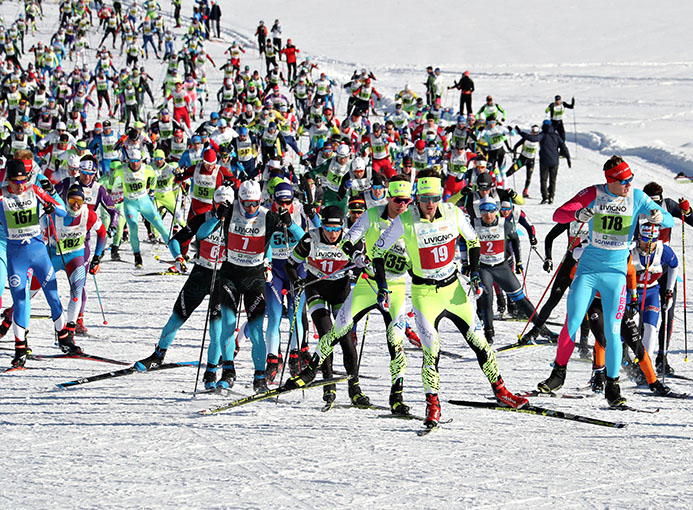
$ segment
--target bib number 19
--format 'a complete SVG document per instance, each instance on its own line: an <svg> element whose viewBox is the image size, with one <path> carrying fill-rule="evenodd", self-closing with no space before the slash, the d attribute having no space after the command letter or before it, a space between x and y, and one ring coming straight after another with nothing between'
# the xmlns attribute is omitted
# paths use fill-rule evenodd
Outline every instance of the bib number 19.
<svg viewBox="0 0 693 510"><path fill-rule="evenodd" d="M434 263L438 264L447 262L448 256L448 249L447 245L440 245L442 246L433 247L431 250L434 261Z"/></svg>

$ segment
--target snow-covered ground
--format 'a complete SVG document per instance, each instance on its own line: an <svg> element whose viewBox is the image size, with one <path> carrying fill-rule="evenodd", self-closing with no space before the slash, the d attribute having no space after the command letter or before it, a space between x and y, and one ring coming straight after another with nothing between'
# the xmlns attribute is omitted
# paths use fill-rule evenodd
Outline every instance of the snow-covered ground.
<svg viewBox="0 0 693 510"><path fill-rule="evenodd" d="M109 370L110 366L86 361L29 362L33 369L0 378L0 424L5 452L0 473L0 505L5 508L374 508L541 507L586 508L691 508L689 492L692 427L690 403L638 394L630 381L622 385L631 405L661 411L654 415L609 411L601 398L536 400L536 404L613 421L628 421L629 427L618 430L541 417L455 407L445 403L453 398L482 400L492 393L470 350L449 322L442 322L442 348L464 355L463 359L440 358L442 415L455 420L427 438L416 437L417 422L378 418L379 411L343 409L320 413L321 391L289 394L278 404L264 402L205 418L195 412L220 402L219 397L190 398L195 370L186 368L121 378L61 392L54 384ZM556 93L577 98L576 121L579 145L572 170L561 166L557 202L567 199L581 188L601 179L601 165L612 152L627 156L640 187L653 179L661 183L669 197L692 196L690 185L676 184L672 177L690 164L690 74L693 58L687 22L693 9L688 3L606 2L456 2L447 0L428 5L409 1L328 3L304 0L297 2L222 3L225 41L250 41L258 20L282 22L284 33L338 82L347 78L355 68L367 67L377 75L376 88L388 99L407 82L420 93L426 65L441 66L450 82L468 67L476 83L475 106L489 93L506 109L510 122L527 126L543 119L543 110ZM93 337L80 341L86 352L132 361L150 354L184 279L176 277L141 278L130 265L105 262L98 277L109 325L103 327L91 280L86 322ZM533 347L498 355L501 372L511 390L529 390L549 374L554 351L552 347ZM362 373L376 378L362 380L362 387L375 403L386 405L390 385L383 323L376 313L368 325ZM197 360L205 314L201 309L181 330L167 360ZM409 353L405 396L416 414L424 413L419 353ZM550 278L524 244L529 298L537 302ZM693 368L683 360L683 311L679 305L669 361L681 373L693 377ZM33 320L30 341L35 353L55 353L49 320ZM552 225L552 209L531 198L524 208L538 229L540 241ZM572 361L564 391L573 392L589 380L590 364ZM249 395L252 367L247 345L239 354L237 391ZM511 343L522 330L522 323L497 323L496 345ZM37 37L47 41L56 25L55 4L45 1L47 16ZM144 245L145 272L162 268L151 245ZM226 44L211 43L207 49L219 65ZM17 3L5 1L0 10L6 21L13 18ZM243 62L261 69L256 50L250 50ZM567 125L570 152L575 152L571 112ZM681 229L676 227L672 245L681 255ZM45 300L37 298L34 312L46 313ZM347 402L346 387L338 388L338 402ZM688 392L690 385L674 380L675 389ZM220 85L219 77L211 78L210 93ZM11 351L2 351L4 363L9 365ZM539 195L536 174L531 195ZM452 106L458 98L450 94L445 102ZM554 311L556 317L563 315L563 304ZM157 76L153 59L150 74Z"/></svg>

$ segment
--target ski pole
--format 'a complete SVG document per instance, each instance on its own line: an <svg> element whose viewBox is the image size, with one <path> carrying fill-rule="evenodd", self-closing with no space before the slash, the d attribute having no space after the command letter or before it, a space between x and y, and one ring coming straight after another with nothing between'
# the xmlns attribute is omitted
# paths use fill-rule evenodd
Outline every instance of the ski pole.
<svg viewBox="0 0 693 510"><path fill-rule="evenodd" d="M639 327L639 331L642 331L643 323L643 317L645 305L646 296L648 284L648 277L651 260L655 257L650 254L652 242L652 237L650 237L647 246L647 256L648 258L645 271L643 285L643 291L642 300L640 308Z"/></svg>
<svg viewBox="0 0 693 510"><path fill-rule="evenodd" d="M363 335L358 358L356 372L356 376L358 376L360 371L360 366L362 358L365 342L368 325L370 316L370 313L367 313L366 317L366 321L364 325Z"/></svg>
<svg viewBox="0 0 693 510"><path fill-rule="evenodd" d="M532 246L531 249L536 252L536 253L542 262L543 264L545 261L545 260L537 249L536 246Z"/></svg>
<svg viewBox="0 0 693 510"><path fill-rule="evenodd" d="M106 319L99 290L95 274L92 274L96 291L97 296L99 303L103 319L103 323L104 325L108 325L108 321Z"/></svg>
<svg viewBox="0 0 693 510"><path fill-rule="evenodd" d="M290 353L291 340L294 333L297 320L297 316L303 294L300 288L298 292L294 292L294 307L291 325L287 344L286 353L282 365L282 369L280 374L279 385L280 387L283 380L285 369ZM279 396L276 397L275 404L278 404ZM282 289L282 294L286 295L286 290ZM298 345L298 338L297 343Z"/></svg>
<svg viewBox="0 0 693 510"><path fill-rule="evenodd" d="M685 226L684 215L682 211L682 247L683 269L683 286L684 324L684 338L685 358L685 362L688 362L688 351L687 328L687 309L686 286L686 255L685 232Z"/></svg>
<svg viewBox="0 0 693 510"><path fill-rule="evenodd" d="M214 265L213 267L209 293L209 301L206 314L202 338L195 382L193 396L196 395L204 350L207 331L210 319L213 300L219 255L221 251L221 245L217 241L216 245L217 249L214 258ZM223 229L223 220L220 224ZM238 320L238 314L236 314L236 320Z"/></svg>
<svg viewBox="0 0 693 510"><path fill-rule="evenodd" d="M57 234L57 230L53 221L52 216L49 214L47 215L50 227L53 231L53 235L56 242L56 250L60 256L63 266L67 273L67 266L61 246L59 238ZM78 299L75 293L72 282L68 275L68 282L70 289L71 296L73 294L72 301L77 303Z"/></svg>
<svg viewBox="0 0 693 510"><path fill-rule="evenodd" d="M574 126L575 146L575 157L577 160L577 153L578 145L577 138L576 119L575 110L573 107L573 122Z"/></svg>
<svg viewBox="0 0 693 510"><path fill-rule="evenodd" d="M518 336L519 340L523 337L529 324L539 308L545 297L548 291L551 287L559 271L563 265L568 255L575 246L580 239L580 237L576 235L573 240L570 244L560 263L557 267L549 283L545 289L541 297L527 321L522 331ZM577 232L579 232L585 224L587 222L581 222L580 226L578 227Z"/></svg>
<svg viewBox="0 0 693 510"><path fill-rule="evenodd" d="M522 285L524 293L527 294L526 285L526 280L527 274L530 264L532 252L532 250L530 250L527 260L527 266L522 272L523 276L523 280Z"/></svg>
<svg viewBox="0 0 693 510"><path fill-rule="evenodd" d="M182 192L175 194L175 202L174 207L171 224L169 230L169 239L171 239L174 227L176 223L176 214L178 209L179 197L182 193Z"/></svg>

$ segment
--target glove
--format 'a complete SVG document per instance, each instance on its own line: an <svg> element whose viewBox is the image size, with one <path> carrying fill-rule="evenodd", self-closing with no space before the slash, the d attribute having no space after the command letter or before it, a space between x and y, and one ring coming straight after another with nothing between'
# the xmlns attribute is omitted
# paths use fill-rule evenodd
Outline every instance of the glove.
<svg viewBox="0 0 693 510"><path fill-rule="evenodd" d="M353 254L352 259L353 264L358 268L363 268L367 266L370 262L369 258L368 257L365 253L361 252L357 252Z"/></svg>
<svg viewBox="0 0 693 510"><path fill-rule="evenodd" d="M227 215L231 207L231 205L226 201L224 201L217 206L215 215L219 220L223 220Z"/></svg>
<svg viewBox="0 0 693 510"><path fill-rule="evenodd" d="M684 215L688 216L691 212L689 201L684 198L680 198L682 199L679 199L679 206Z"/></svg>
<svg viewBox="0 0 693 510"><path fill-rule="evenodd" d="M473 272L470 278L471 289L476 296L480 296L483 292L483 285L480 276L478 272Z"/></svg>
<svg viewBox="0 0 693 510"><path fill-rule="evenodd" d="M553 262L551 259L547 258L548 259L545 259L543 266L544 271L548 272L549 273L553 271Z"/></svg>
<svg viewBox="0 0 693 510"><path fill-rule="evenodd" d="M460 192L461 195L464 196L471 194L473 191L471 187L469 186L464 186Z"/></svg>
<svg viewBox="0 0 693 510"><path fill-rule="evenodd" d="M663 220L663 216L662 212L658 209L653 209L648 216L648 222L658 225L659 223L660 225Z"/></svg>
<svg viewBox="0 0 693 510"><path fill-rule="evenodd" d="M626 305L626 309L624 315L625 319L635 320L638 314L638 303L637 297L631 299Z"/></svg>
<svg viewBox="0 0 693 510"><path fill-rule="evenodd" d="M353 181L351 179L347 179L345 182L345 186L347 189L351 189L352 185L353 185Z"/></svg>
<svg viewBox="0 0 693 510"><path fill-rule="evenodd" d="M94 255L90 263L89 268L89 273L93 275L94 275L99 272L100 267L100 263L101 257L97 255Z"/></svg>
<svg viewBox="0 0 693 510"><path fill-rule="evenodd" d="M390 293L388 289L386 284L378 287L377 299L377 303L380 308L384 311L389 311L390 299Z"/></svg>
<svg viewBox="0 0 693 510"><path fill-rule="evenodd" d="M594 214L594 210L588 207L580 209L576 212L575 216L576 220L584 223L588 222L593 218Z"/></svg>
<svg viewBox="0 0 693 510"><path fill-rule="evenodd" d="M55 207L53 203L49 202L45 202L43 205L43 206L45 213L49 215L55 212Z"/></svg>
<svg viewBox="0 0 693 510"><path fill-rule="evenodd" d="M568 168L572 168L572 163L570 159L567 159L567 162Z"/></svg>
<svg viewBox="0 0 693 510"><path fill-rule="evenodd" d="M112 225L108 228L107 232L107 236L110 238L114 237L116 233L117 229L117 225Z"/></svg>
<svg viewBox="0 0 693 510"><path fill-rule="evenodd" d="M668 312L671 307L673 304L673 291L671 290L667 290L664 297L664 302L662 308L663 310Z"/></svg>
<svg viewBox="0 0 693 510"><path fill-rule="evenodd" d="M302 292L304 287L305 287L306 283L305 279L299 277L291 283L294 290L294 292L298 294L298 293Z"/></svg>
<svg viewBox="0 0 693 510"><path fill-rule="evenodd" d="M316 214L314 208L312 204L305 204L303 209L306 216L308 218L312 220Z"/></svg>
<svg viewBox="0 0 693 510"><path fill-rule="evenodd" d="M288 209L283 209L283 210L280 214L280 218L283 226L288 228L289 227L290 227L293 221L290 213Z"/></svg>
<svg viewBox="0 0 693 510"><path fill-rule="evenodd" d="M530 240L530 245L532 246L536 246L538 244L538 240L537 240L536 236L531 236L529 240Z"/></svg>
<svg viewBox="0 0 693 510"><path fill-rule="evenodd" d="M44 191L45 191L51 195L55 193L55 189L52 183L47 179L41 179L39 182Z"/></svg>
<svg viewBox="0 0 693 510"><path fill-rule="evenodd" d="M516 263L515 268L515 273L518 274L523 274L524 269L522 263Z"/></svg>
<svg viewBox="0 0 693 510"><path fill-rule="evenodd" d="M511 201L515 200L517 198L517 194L514 190L510 189L508 191L509 197Z"/></svg>
<svg viewBox="0 0 693 510"><path fill-rule="evenodd" d="M265 270L265 280L267 283L271 283L273 279L272 267L271 264L267 264Z"/></svg>
<svg viewBox="0 0 693 510"><path fill-rule="evenodd" d="M179 273L186 273L187 271L187 267L185 263L185 260L183 256L176 257L175 266Z"/></svg>

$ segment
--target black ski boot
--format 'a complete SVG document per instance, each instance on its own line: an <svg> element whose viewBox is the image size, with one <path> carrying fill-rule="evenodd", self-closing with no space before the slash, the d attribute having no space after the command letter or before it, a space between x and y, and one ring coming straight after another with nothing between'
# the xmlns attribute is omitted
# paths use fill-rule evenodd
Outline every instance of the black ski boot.
<svg viewBox="0 0 693 510"><path fill-rule="evenodd" d="M204 388L207 390L212 390L216 389L217 383L217 373L218 365L208 363L205 371L203 377Z"/></svg>
<svg viewBox="0 0 693 510"><path fill-rule="evenodd" d="M668 360L664 361L664 356L659 352L656 358L656 371L659 376L663 374L668 375L674 375L675 373L674 369L668 364Z"/></svg>
<svg viewBox="0 0 693 510"><path fill-rule="evenodd" d="M657 380L649 385L650 390L657 395L661 396L665 396L671 392L671 388L667 386L659 380Z"/></svg>
<svg viewBox="0 0 693 510"><path fill-rule="evenodd" d="M598 393L602 393L604 390L606 377L604 365L599 367L593 367L592 374L590 381L590 385L593 392Z"/></svg>
<svg viewBox="0 0 693 510"><path fill-rule="evenodd" d="M579 343L579 348L578 352L581 359L591 359L591 350L588 344L588 337L581 337Z"/></svg>
<svg viewBox="0 0 693 510"><path fill-rule="evenodd" d="M77 355L82 354L83 350L74 344L75 322L68 322L63 330L57 333L58 335L58 343L60 348L64 353L73 355Z"/></svg>
<svg viewBox="0 0 693 510"><path fill-rule="evenodd" d="M485 338L487 342L489 345L493 345L495 332L493 327L489 327L491 328L484 328L484 332Z"/></svg>
<svg viewBox="0 0 693 510"><path fill-rule="evenodd" d="M28 356L28 351L26 347L21 348L15 348L15 354L13 359L11 363L11 368L20 368L24 367Z"/></svg>
<svg viewBox="0 0 693 510"><path fill-rule="evenodd" d="M267 384L267 382L264 371L258 371L256 370L254 375L253 384L253 388L256 393L264 393L269 391Z"/></svg>
<svg viewBox="0 0 693 510"><path fill-rule="evenodd" d="M403 402L403 378L398 378L396 382L392 385L390 394L389 399L390 408L392 414L399 415L406 415L410 414L410 407Z"/></svg>
<svg viewBox="0 0 693 510"><path fill-rule="evenodd" d="M143 266L142 258L140 253L138 252L139 253L134 253L135 267L138 268L142 268Z"/></svg>
<svg viewBox="0 0 693 510"><path fill-rule="evenodd" d="M300 388L308 384L314 380L319 361L319 354L315 353L311 359L309 364L297 375L288 379L284 385L285 389L293 389Z"/></svg>
<svg viewBox="0 0 693 510"><path fill-rule="evenodd" d="M545 325L541 327L540 331L540 335L544 338L550 342L555 343L559 342L558 341L559 335L549 330Z"/></svg>
<svg viewBox="0 0 693 510"><path fill-rule="evenodd" d="M114 245L111 245L110 252L111 250L111 260L114 261L121 261L121 258L119 252L119 247Z"/></svg>
<svg viewBox="0 0 693 510"><path fill-rule="evenodd" d="M617 407L626 403L626 399L621 394L619 382L619 377L611 378L607 376L606 378L605 395L607 401L611 407Z"/></svg>
<svg viewBox="0 0 693 510"><path fill-rule="evenodd" d="M157 344L153 353L148 357L143 359L136 362L134 366L138 371L143 372L150 369L160 367L163 363L164 359L167 349L160 349Z"/></svg>
<svg viewBox="0 0 693 510"><path fill-rule="evenodd" d="M295 376L300 373L300 351L296 350L291 350L289 356L289 372L291 377Z"/></svg>
<svg viewBox="0 0 693 510"><path fill-rule="evenodd" d="M305 367L309 365L312 358L309 345L306 343L301 346L300 353L300 363L302 367Z"/></svg>
<svg viewBox="0 0 693 510"><path fill-rule="evenodd" d="M540 330L535 326L534 326L520 339L520 344L531 344L535 342L535 341L538 337L540 333Z"/></svg>
<svg viewBox="0 0 693 510"><path fill-rule="evenodd" d="M217 383L215 388L222 390L227 390L233 387L236 377L235 365L233 361L224 361L222 367L222 373L221 377Z"/></svg>
<svg viewBox="0 0 693 510"><path fill-rule="evenodd" d="M555 363L550 377L544 381L538 383L537 387L540 392L545 393L551 393L556 391L562 387L565 381L567 369L567 365L560 365Z"/></svg>
<svg viewBox="0 0 693 510"><path fill-rule="evenodd" d="M331 384L323 387L323 400L328 404L333 403L336 399L336 384Z"/></svg>
<svg viewBox="0 0 693 510"><path fill-rule="evenodd" d="M357 376L350 378L348 385L349 386L348 391L349 396L353 405L361 407L365 407L370 406L371 403L369 398L363 393L360 387L359 380Z"/></svg>
<svg viewBox="0 0 693 510"><path fill-rule="evenodd" d="M268 383L274 382L280 367L280 360L276 355L270 354L267 357L266 363L265 376Z"/></svg>
<svg viewBox="0 0 693 510"><path fill-rule="evenodd" d="M0 338L4 337L7 333L11 327L13 323L13 308L6 308L2 313L3 319L0 325Z"/></svg>

